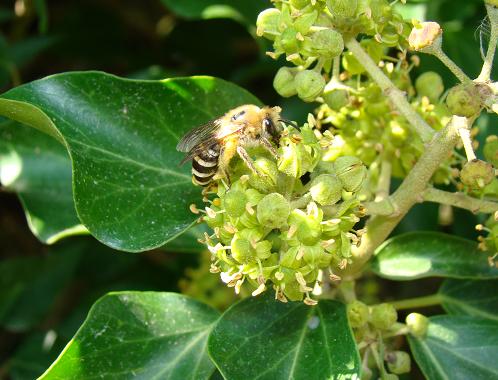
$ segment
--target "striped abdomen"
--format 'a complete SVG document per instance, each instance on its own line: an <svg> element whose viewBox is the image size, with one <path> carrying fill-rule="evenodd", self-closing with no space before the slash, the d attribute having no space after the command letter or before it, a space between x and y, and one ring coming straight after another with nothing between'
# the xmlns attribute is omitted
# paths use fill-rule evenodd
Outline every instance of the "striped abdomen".
<svg viewBox="0 0 498 380"><path fill-rule="evenodd" d="M213 177L216 173L218 169L218 163L220 151L219 145L214 145L204 151L193 157L192 162L192 180L194 184L202 186L207 186L211 181Z"/></svg>

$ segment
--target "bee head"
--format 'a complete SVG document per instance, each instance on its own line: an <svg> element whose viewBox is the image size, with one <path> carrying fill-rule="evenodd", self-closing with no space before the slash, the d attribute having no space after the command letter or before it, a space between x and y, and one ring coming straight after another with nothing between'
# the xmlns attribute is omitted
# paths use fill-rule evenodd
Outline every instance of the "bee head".
<svg viewBox="0 0 498 380"><path fill-rule="evenodd" d="M280 107L272 107L265 110L266 111L265 116L262 121L262 125L265 132L272 136L276 142L280 137L281 129L279 125L280 114L281 110Z"/></svg>

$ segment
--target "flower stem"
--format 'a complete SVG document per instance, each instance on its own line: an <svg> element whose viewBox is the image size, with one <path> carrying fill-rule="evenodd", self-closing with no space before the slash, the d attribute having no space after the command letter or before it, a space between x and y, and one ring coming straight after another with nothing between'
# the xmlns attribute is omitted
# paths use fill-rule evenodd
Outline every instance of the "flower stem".
<svg viewBox="0 0 498 380"><path fill-rule="evenodd" d="M498 40L498 9L491 5L486 4L486 8L491 25L491 31L489 43L488 48L484 62L482 67L481 72L476 81L483 82L487 82L490 78L496 47Z"/></svg>
<svg viewBox="0 0 498 380"><path fill-rule="evenodd" d="M421 137L424 142L427 142L431 139L435 132L413 108L407 100L405 93L397 88L392 82L375 63L368 54L361 46L355 38L351 38L345 41L346 46L362 65L374 81L376 82L398 110L407 120L411 126Z"/></svg>
<svg viewBox="0 0 498 380"><path fill-rule="evenodd" d="M454 61L449 58L443 50L439 48L440 49L435 49L430 53L433 55L437 58L456 76L459 81L463 83L471 81L471 80L460 68Z"/></svg>
<svg viewBox="0 0 498 380"><path fill-rule="evenodd" d="M498 211L498 202L482 200L480 199L474 198L459 192L452 193L433 188L429 188L425 190L423 197L426 201L449 205L469 210L474 213L480 212L483 213L493 213Z"/></svg>
<svg viewBox="0 0 498 380"><path fill-rule="evenodd" d="M432 295L401 300L390 302L392 306L394 306L397 310L412 309L440 305L444 298L439 294L437 293Z"/></svg>

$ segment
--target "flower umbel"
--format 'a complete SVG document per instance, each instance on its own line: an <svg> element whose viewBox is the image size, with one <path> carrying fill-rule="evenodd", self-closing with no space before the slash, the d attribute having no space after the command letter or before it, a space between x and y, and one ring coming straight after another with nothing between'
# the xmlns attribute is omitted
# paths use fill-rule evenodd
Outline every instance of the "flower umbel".
<svg viewBox="0 0 498 380"><path fill-rule="evenodd" d="M352 229L364 212L357 197L365 176L365 169L360 161L345 157L339 157L336 162L323 160L323 153L333 138L330 134L322 135L313 124L313 117L301 129L286 127L281 136L278 147L278 160L260 147L248 149L260 176L253 173L242 160L234 158L229 167L230 186L221 180L205 191L205 213L201 218L214 232L203 239L211 254L211 273L220 273L221 279L238 294L243 284L250 286L253 297L273 287L276 299L283 302L301 300L310 306L317 303L311 297L312 290L322 285L323 272L332 273L338 268L348 264L352 244L358 245L362 234Z"/></svg>

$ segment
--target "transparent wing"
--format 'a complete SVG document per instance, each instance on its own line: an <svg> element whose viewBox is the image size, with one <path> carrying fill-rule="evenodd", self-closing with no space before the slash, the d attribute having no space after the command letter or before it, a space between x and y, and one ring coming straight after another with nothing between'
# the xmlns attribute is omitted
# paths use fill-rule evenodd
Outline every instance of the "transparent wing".
<svg viewBox="0 0 498 380"><path fill-rule="evenodd" d="M176 149L181 152L189 152L195 147L203 143L216 137L217 132L220 127L219 119L214 119L205 124L195 128L190 131L184 136L182 138L177 145Z"/></svg>

